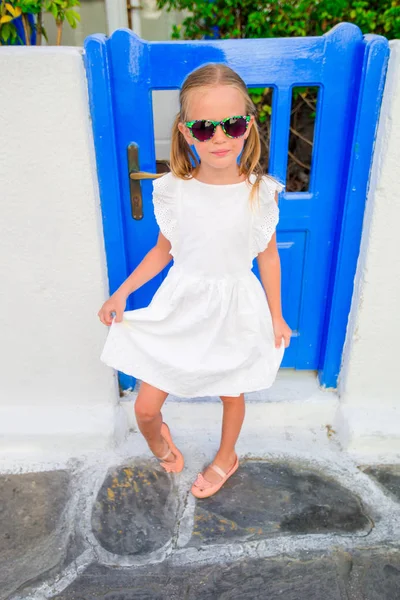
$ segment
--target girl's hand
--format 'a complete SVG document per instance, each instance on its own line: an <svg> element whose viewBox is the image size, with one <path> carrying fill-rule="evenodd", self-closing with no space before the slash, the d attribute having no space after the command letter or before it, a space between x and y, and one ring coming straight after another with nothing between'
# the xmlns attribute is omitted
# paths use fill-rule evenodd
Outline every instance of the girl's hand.
<svg viewBox="0 0 400 600"><path fill-rule="evenodd" d="M275 338L275 347L278 348L280 347L282 338L284 338L285 342L285 348L289 347L292 331L283 318L284 317L276 317L272 319Z"/></svg>
<svg viewBox="0 0 400 600"><path fill-rule="evenodd" d="M126 296L122 293L117 291L105 302L99 311L98 315L102 323L108 326L112 325L112 320L113 318L111 314L112 312L116 313L115 321L118 322L122 321L123 315L126 305Z"/></svg>

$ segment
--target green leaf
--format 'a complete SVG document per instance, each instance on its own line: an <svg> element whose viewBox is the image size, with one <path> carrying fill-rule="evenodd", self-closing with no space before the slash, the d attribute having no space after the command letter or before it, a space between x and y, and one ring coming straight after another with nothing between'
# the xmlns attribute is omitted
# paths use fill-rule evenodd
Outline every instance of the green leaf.
<svg viewBox="0 0 400 600"><path fill-rule="evenodd" d="M1 34L2 38L6 43L10 39L11 33L10 24L6 23L1 29Z"/></svg>
<svg viewBox="0 0 400 600"><path fill-rule="evenodd" d="M71 11L66 11L65 16L69 24L72 28L75 28L76 26L76 18L75 20L74 15L71 14Z"/></svg>
<svg viewBox="0 0 400 600"><path fill-rule="evenodd" d="M263 95L265 90L265 88L261 88L263 87L259 88L249 88L249 92L260 95Z"/></svg>

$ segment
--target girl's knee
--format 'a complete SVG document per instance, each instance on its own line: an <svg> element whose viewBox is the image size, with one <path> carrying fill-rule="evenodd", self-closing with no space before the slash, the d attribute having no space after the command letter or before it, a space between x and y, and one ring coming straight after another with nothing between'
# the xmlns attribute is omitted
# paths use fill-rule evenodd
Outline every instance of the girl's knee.
<svg viewBox="0 0 400 600"><path fill-rule="evenodd" d="M144 382L142 382L140 388L139 393L134 406L136 417L143 421L150 421L156 417L160 412L163 404L168 394L159 389Z"/></svg>
<svg viewBox="0 0 400 600"><path fill-rule="evenodd" d="M149 405L146 401L142 401L139 396L136 401L134 406L135 414L138 419L142 421L150 421L157 417L160 411L159 411L158 407L153 406Z"/></svg>

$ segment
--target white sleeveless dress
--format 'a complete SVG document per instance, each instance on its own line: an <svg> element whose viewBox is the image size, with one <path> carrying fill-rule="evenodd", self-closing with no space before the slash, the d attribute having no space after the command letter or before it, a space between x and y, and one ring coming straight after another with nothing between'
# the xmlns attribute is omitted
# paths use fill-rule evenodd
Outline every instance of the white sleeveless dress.
<svg viewBox="0 0 400 600"><path fill-rule="evenodd" d="M279 220L279 210L274 198L276 190L281 191L284 186L265 175L260 186L259 203L252 209L249 202L250 185L246 182L222 185L202 183L196 179L182 180L169 173L153 182L153 201L155 217L162 233L170 242L174 262L148 307L124 312L122 322L112 321L100 359L109 366L146 382L170 394L181 397L220 396L238 396L242 393L266 389L274 382L284 354L284 340L279 348L275 347L271 315L263 287L251 269L253 259L267 247Z"/></svg>

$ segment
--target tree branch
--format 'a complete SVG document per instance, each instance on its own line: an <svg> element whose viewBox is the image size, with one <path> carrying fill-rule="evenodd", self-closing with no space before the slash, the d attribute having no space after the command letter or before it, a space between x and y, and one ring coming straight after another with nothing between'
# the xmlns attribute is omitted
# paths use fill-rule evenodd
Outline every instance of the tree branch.
<svg viewBox="0 0 400 600"><path fill-rule="evenodd" d="M302 140L307 143L312 147L313 147L313 142L308 139L305 137L292 127L290 127L290 131L293 133Z"/></svg>
<svg viewBox="0 0 400 600"><path fill-rule="evenodd" d="M316 109L316 103L315 105L313 104L308 100L300 94L300 96L305 104L312 110L315 111Z"/></svg>
<svg viewBox="0 0 400 600"><path fill-rule="evenodd" d="M300 160L296 158L294 154L292 152L288 151L289 156L291 157L293 161L294 161L300 166L308 170L308 171L310 170L310 166L308 166L300 161Z"/></svg>

